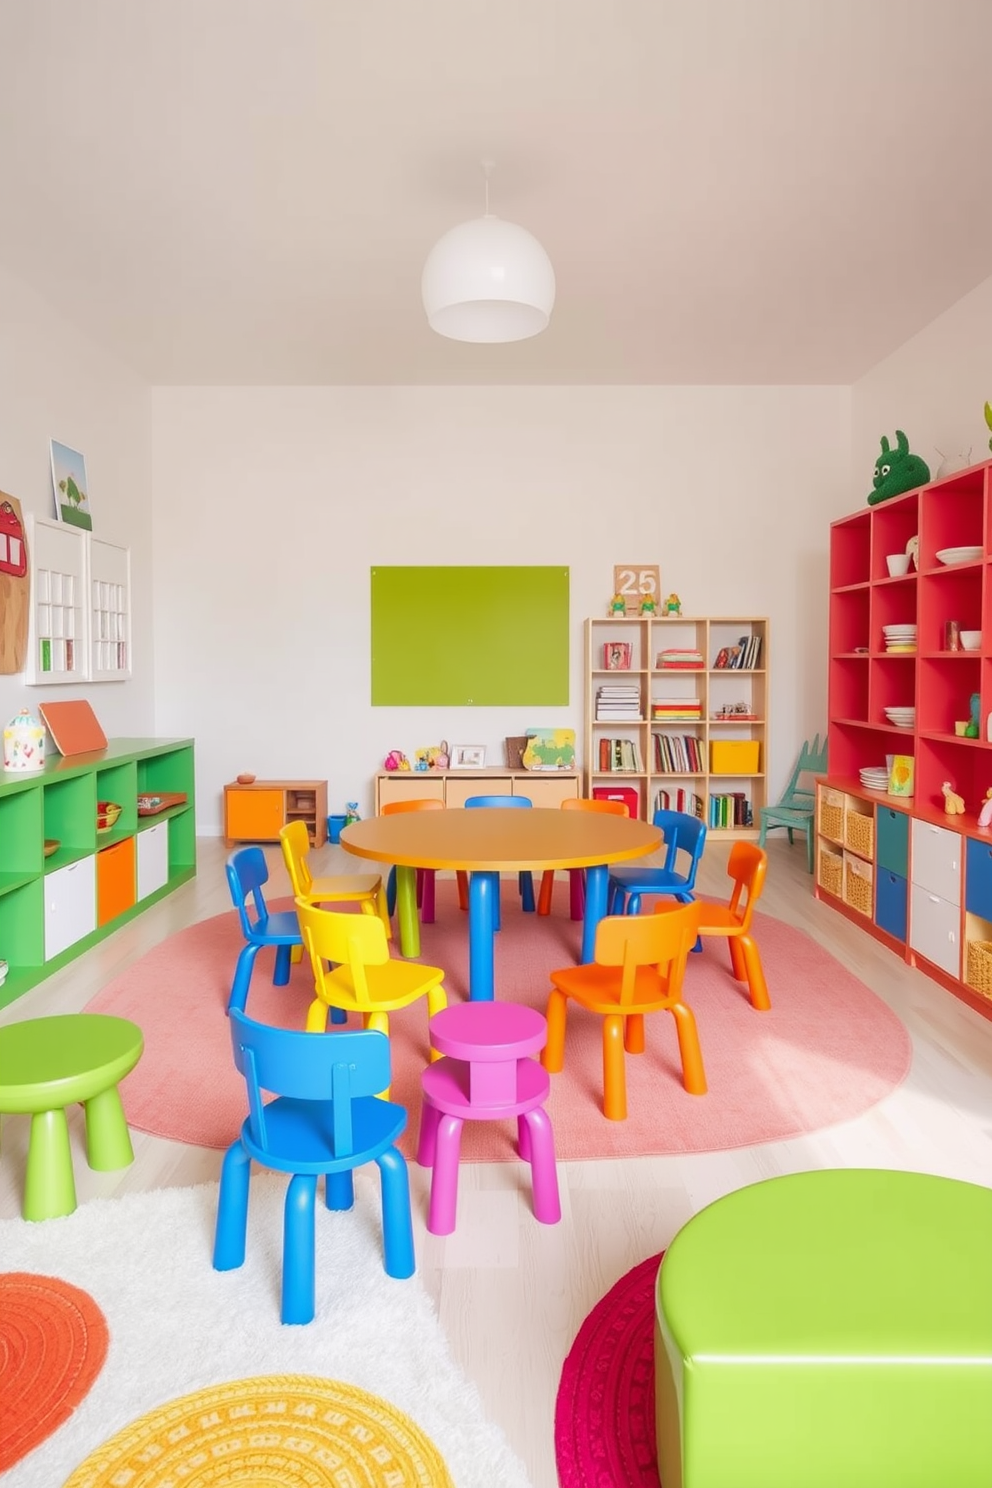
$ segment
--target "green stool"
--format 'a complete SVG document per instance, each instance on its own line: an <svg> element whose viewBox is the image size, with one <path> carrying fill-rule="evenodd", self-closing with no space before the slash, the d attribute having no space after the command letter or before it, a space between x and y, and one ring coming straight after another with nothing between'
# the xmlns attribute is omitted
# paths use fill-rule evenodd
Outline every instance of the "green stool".
<svg viewBox="0 0 992 1488"><path fill-rule="evenodd" d="M22 1212L25 1219L38 1220L71 1214L77 1205L65 1107L78 1101L84 1104L88 1163L96 1171L110 1171L129 1165L134 1155L116 1083L136 1065L143 1050L143 1035L135 1023L116 1017L84 1013L46 1017L0 1026L0 1114L28 1113L32 1116Z"/></svg>
<svg viewBox="0 0 992 1488"><path fill-rule="evenodd" d="M659 1474L665 1488L988 1488L992 1481L992 1190L956 1180L904 1172L851 1169L802 1173L748 1186L707 1206L677 1234L658 1271L655 1326L656 1416Z"/></svg>

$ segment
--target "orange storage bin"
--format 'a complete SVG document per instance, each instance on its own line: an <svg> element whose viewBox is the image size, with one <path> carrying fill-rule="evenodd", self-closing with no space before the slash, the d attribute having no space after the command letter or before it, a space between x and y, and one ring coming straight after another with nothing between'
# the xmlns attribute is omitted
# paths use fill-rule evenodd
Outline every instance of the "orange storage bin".
<svg viewBox="0 0 992 1488"><path fill-rule="evenodd" d="M97 924L101 927L136 904L136 858L135 841L132 837L98 851L96 857L97 905Z"/></svg>

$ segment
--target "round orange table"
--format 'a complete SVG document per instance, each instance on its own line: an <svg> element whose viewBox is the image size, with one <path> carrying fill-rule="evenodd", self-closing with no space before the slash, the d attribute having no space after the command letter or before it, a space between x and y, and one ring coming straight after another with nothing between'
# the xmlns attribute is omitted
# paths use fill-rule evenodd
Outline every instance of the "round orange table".
<svg viewBox="0 0 992 1488"><path fill-rule="evenodd" d="M608 865L639 858L659 849L662 832L646 822L597 813L538 808L524 811L498 808L478 811L456 808L445 811L398 813L354 823L341 833L341 845L356 856L397 866L397 906L402 954L415 957L421 953L416 905L416 868L467 872L469 876L470 999L493 1000L494 929L500 873L577 868L586 869L586 897L582 949L583 962L593 960L596 929L607 908Z"/></svg>

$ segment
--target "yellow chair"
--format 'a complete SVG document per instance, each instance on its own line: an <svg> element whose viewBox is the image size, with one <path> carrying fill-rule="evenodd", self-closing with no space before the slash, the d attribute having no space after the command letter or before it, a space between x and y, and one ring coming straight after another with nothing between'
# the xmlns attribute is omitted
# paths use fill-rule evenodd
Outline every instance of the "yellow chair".
<svg viewBox="0 0 992 1488"><path fill-rule="evenodd" d="M375 916L323 909L298 896L295 902L302 936L314 972L316 996L307 1013L306 1031L325 1033L330 1008L359 1012L365 1027L389 1034L388 1012L406 1007L426 995L429 1018L448 1005L443 985L443 968L391 959L383 923ZM432 1049L431 1059L439 1057Z"/></svg>
<svg viewBox="0 0 992 1488"><path fill-rule="evenodd" d="M624 1051L632 1054L644 1052L644 1014L656 1011L669 1010L675 1020L685 1088L691 1094L704 1095L707 1087L693 1011L682 1001L682 987L688 954L696 938L700 915L697 904L660 906L668 912L634 916L609 916L600 921L596 934L594 962L551 972L552 989L547 1008L547 1042L541 1059L548 1073L559 1073L563 1066L567 1003L569 998L603 1017L604 1114L610 1120L624 1120L627 1115Z"/></svg>
<svg viewBox="0 0 992 1488"><path fill-rule="evenodd" d="M364 913L379 915L389 935L390 923L385 893L380 875L337 875L314 878L310 871L307 859L310 845L307 827L302 821L294 821L282 827L279 832L284 859L290 879L294 897L314 904L329 903L358 902Z"/></svg>
<svg viewBox="0 0 992 1488"><path fill-rule="evenodd" d="M610 799L592 798L570 798L561 801L561 809L581 810L629 817L629 810L625 802ZM585 878L584 869L569 869L570 895L570 915L573 920L581 920L584 914ZM554 869L543 872L538 902L538 915L550 915L555 877Z"/></svg>

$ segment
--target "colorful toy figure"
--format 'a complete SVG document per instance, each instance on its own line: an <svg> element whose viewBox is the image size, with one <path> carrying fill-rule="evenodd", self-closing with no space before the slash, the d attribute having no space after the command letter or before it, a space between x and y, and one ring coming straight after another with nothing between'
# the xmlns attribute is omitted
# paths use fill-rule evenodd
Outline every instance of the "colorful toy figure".
<svg viewBox="0 0 992 1488"><path fill-rule="evenodd" d="M639 613L641 616L650 615L655 615L657 611L657 605L653 596L649 594L645 594L641 598L639 606Z"/></svg>
<svg viewBox="0 0 992 1488"><path fill-rule="evenodd" d="M902 430L896 430L897 449L891 450L887 437L881 437L881 453L875 463L872 492L868 495L868 505L874 505L928 483L930 479L929 467L923 459L909 452L908 439Z"/></svg>
<svg viewBox="0 0 992 1488"><path fill-rule="evenodd" d="M986 797L979 814L978 819L978 825L981 827L989 827L992 823L992 787L986 793Z"/></svg>
<svg viewBox="0 0 992 1488"><path fill-rule="evenodd" d="M622 594L615 593L610 602L608 613L610 617L617 616L622 617L626 615L626 600Z"/></svg>
<svg viewBox="0 0 992 1488"><path fill-rule="evenodd" d="M980 694L976 692L970 695L970 720L965 730L965 737L975 739L980 738Z"/></svg>
<svg viewBox="0 0 992 1488"><path fill-rule="evenodd" d="M405 754L399 750L391 750L387 755L384 761L384 770L392 772L410 770L410 763Z"/></svg>
<svg viewBox="0 0 992 1488"><path fill-rule="evenodd" d="M963 814L965 810L964 799L953 790L949 781L945 781L940 788L944 798L944 810L947 815Z"/></svg>
<svg viewBox="0 0 992 1488"><path fill-rule="evenodd" d="M678 594L673 592L668 597L665 601L663 609L665 614L670 615L681 616L681 604Z"/></svg>
<svg viewBox="0 0 992 1488"><path fill-rule="evenodd" d="M346 802L346 818L345 825L347 826L360 820L360 816L357 801Z"/></svg>

